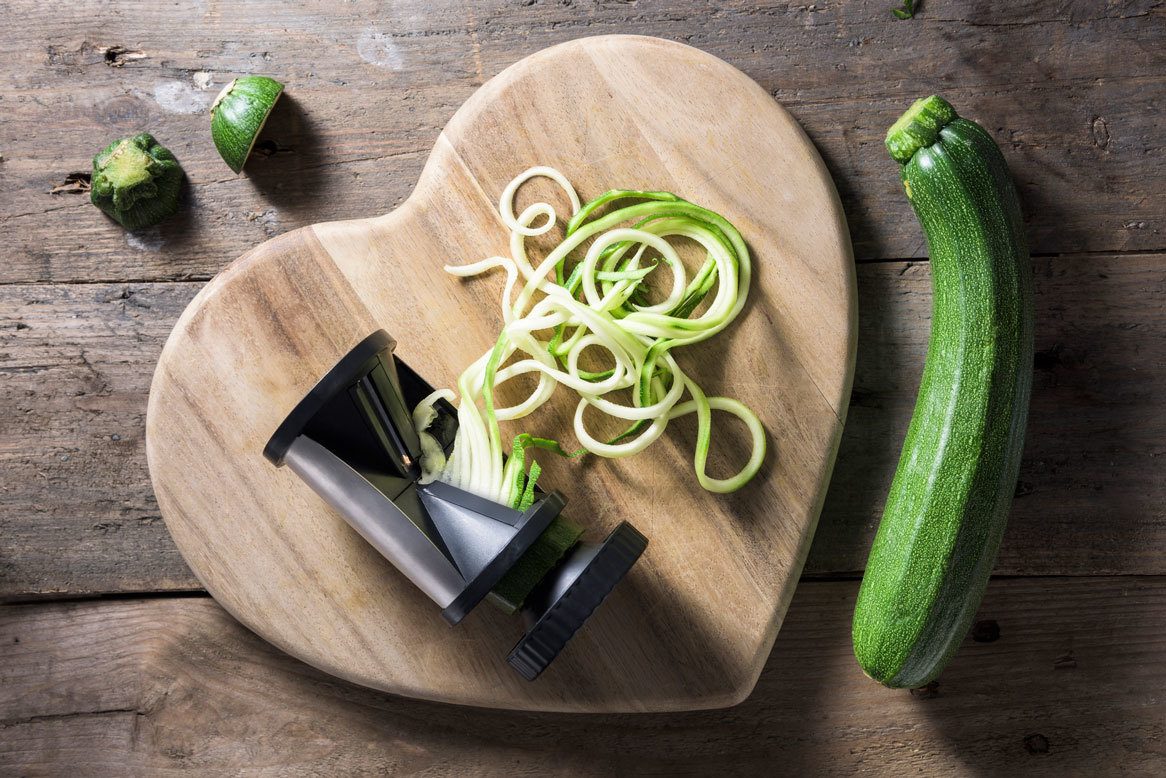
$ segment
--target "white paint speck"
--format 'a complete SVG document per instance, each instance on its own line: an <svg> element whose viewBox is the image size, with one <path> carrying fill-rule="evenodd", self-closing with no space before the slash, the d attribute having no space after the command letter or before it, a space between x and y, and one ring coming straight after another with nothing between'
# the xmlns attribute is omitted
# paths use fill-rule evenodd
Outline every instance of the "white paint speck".
<svg viewBox="0 0 1166 778"><path fill-rule="evenodd" d="M213 83L213 76L210 72L204 71L199 71L194 73L192 78L195 86L199 89L204 91L210 88Z"/></svg>
<svg viewBox="0 0 1166 778"><path fill-rule="evenodd" d="M361 35L357 43L357 51L363 60L376 66L394 70L401 70L404 66L404 54L391 36L370 28Z"/></svg>
<svg viewBox="0 0 1166 778"><path fill-rule="evenodd" d="M210 102L210 96L198 90L190 84L180 81L169 80L157 82L154 89L154 99L162 109L172 113L187 114L194 114L204 112L208 109Z"/></svg>
<svg viewBox="0 0 1166 778"><path fill-rule="evenodd" d="M273 237L281 232L280 215L277 209L273 208L268 208L260 212L248 212L245 216L248 221L254 222L258 223L268 237Z"/></svg>
<svg viewBox="0 0 1166 778"><path fill-rule="evenodd" d="M156 226L136 231L126 233L126 241L128 246L138 251L147 252L157 252L161 250L165 242L159 227Z"/></svg>

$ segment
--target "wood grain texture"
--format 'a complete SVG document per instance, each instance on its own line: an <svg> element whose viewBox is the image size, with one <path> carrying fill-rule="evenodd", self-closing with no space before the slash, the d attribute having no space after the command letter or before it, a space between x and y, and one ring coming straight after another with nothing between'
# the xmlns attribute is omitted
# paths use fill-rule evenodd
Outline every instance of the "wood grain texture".
<svg viewBox="0 0 1166 778"><path fill-rule="evenodd" d="M509 713L412 701L349 685L289 658L244 629L207 598L8 607L0 615L0 749L0 773L21 775L92 774L153 775L187 772L203 775L384 774L545 776L562 775L914 775L1153 776L1166 772L1166 612L1166 578L997 579L982 604L977 635L990 642L967 641L934 689L918 692L886 690L863 677L850 652L849 624L857 582L808 582L800 586L755 692L740 707L722 711L645 715L568 715Z"/></svg>
<svg viewBox="0 0 1166 778"><path fill-rule="evenodd" d="M1166 189L1166 157L1161 129L1166 68L1166 6L1154 0L985 3L945 2L906 24L893 19L884 0L864 2L553 2L414 0L393 3L259 0L227 13L217 3L140 4L9 0L5 66L0 71L0 154L0 244L8 247L0 282L206 278L266 237L325 219L353 218L390 210L406 198L441 127L480 83L517 59L553 44L586 35L632 31L684 41L720 56L747 73L793 112L819 148L839 184L859 259L922 257L924 246L882 146L883 131L913 98L936 90L986 126L1003 147L1022 194L1034 253L1166 249L1160 194ZM89 170L91 156L111 139L148 127L179 156L191 179L188 208L159 229L129 237L77 195L49 193L72 172ZM267 73L287 83L290 101L276 112L260 147L274 155L253 161L246 177L232 177L210 144L206 109L221 85L242 72ZM131 51L107 61L105 52L116 45Z"/></svg>
<svg viewBox="0 0 1166 778"><path fill-rule="evenodd" d="M0 288L0 598L197 588L166 532L147 482L143 440L146 387L165 334L201 284L147 281L209 278L239 253L272 236L318 221L389 211L408 196L442 125L481 82L525 54L582 35L633 30L692 43L740 67L785 105L807 130L839 183L858 259L922 257L924 244L880 144L885 127L915 96L938 90L989 126L1019 178L1034 252L1083 254L1038 260L1038 369L1024 475L997 573L1163 573L1162 396L1164 255L1097 253L1164 250L1161 197L1166 177L1162 125L1166 7L1159 0L926 3L915 21L896 22L880 0L785 2L482 0L173 2L6 0L0 75L0 282L110 282ZM1003 625L999 642L966 646L934 697L884 696L861 686L846 651L850 584L802 584L754 697L734 710L662 716L561 716L486 713L389 697L335 681L280 654L205 601L0 607L0 617L23 625L0 636L0 772L22 775L96 774L504 774L845 774L1162 775L1161 639L1148 636L1163 621L1160 579L994 581L982 615ZM860 267L860 353L847 430L807 571L832 574L861 568L905 425L926 340L927 265L891 262ZM109 140L149 127L177 152L192 179L185 210L162 228L129 238L77 195L48 193ZM247 177L231 177L210 144L204 110L223 83L243 72L269 73L288 83L292 100L280 106Z"/></svg>
<svg viewBox="0 0 1166 778"><path fill-rule="evenodd" d="M854 266L840 204L821 160L796 123L756 84L721 60L674 42L635 36L605 36L563 44L523 59L477 91L442 132L413 195L386 217L318 225L267 241L217 275L186 308L164 348L150 391L145 447L163 520L190 567L214 597L251 629L294 655L351 681L410 696L473 705L545 710L669 710L729 705L747 695L763 665L801 571L825 493L849 397L855 343ZM383 327L398 340L397 354L436 386L455 386L459 372L491 349L501 326L498 276L458 282L442 266L507 253L508 231L494 211L496 198L514 175L537 163L559 168L588 200L613 187L672 191L734 222L751 246L753 279L744 313L714 344L677 353L684 371L713 394L728 394L755 409L766 427L771 452L762 472L746 489L729 496L707 493L690 474L694 426L682 422L644 456L614 461L546 460L543 484L562 485L572 515L599 534L627 519L652 542L631 575L536 684L522 681L504 658L524 628L516 620L482 608L452 631L434 606L290 471L273 468L260 454L276 428L328 370L369 333ZM556 439L570 439L574 402L562 391L522 427ZM741 464L741 431L725 425L710 458L711 473L730 473ZM544 180L519 196L554 202L566 213L566 198Z"/></svg>
<svg viewBox="0 0 1166 778"><path fill-rule="evenodd" d="M0 408L0 449L6 510L0 513L0 598L187 589L199 586L168 537L148 482L144 450L144 415L149 377L170 327L201 285L196 283L0 287ZM1010 575L1165 574L1166 484L1160 466L1166 427L1166 255L1112 256L1036 259L1037 369L1020 489L995 571ZM813 576L861 571L905 432L926 347L931 289L927 262L859 265L859 348L851 404L834 474L805 571Z"/></svg>

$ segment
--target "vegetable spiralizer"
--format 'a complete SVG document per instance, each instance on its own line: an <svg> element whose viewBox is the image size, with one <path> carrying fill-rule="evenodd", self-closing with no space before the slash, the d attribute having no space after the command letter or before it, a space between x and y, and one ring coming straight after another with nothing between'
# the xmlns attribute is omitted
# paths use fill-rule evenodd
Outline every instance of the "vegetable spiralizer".
<svg viewBox="0 0 1166 778"><path fill-rule="evenodd" d="M420 441L411 418L412 408L434 389L393 353L395 341L381 329L354 346L298 403L267 442L263 455L276 466L287 465L374 547L442 609L442 617L456 625L509 574L533 578L517 606L528 626L507 660L524 679L535 680L644 552L648 539L624 521L600 543L580 542L570 534L566 548L555 548L553 525L567 502L559 492L541 493L527 510L519 511L442 482L420 483ZM458 424L456 409L443 399L436 404L437 416L428 429L448 455L452 449Z"/></svg>

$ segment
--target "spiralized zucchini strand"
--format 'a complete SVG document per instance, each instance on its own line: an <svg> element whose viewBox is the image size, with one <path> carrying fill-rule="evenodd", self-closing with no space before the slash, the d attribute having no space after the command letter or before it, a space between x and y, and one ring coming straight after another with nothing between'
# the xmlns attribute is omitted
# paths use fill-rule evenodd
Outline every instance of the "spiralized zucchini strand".
<svg viewBox="0 0 1166 778"><path fill-rule="evenodd" d="M504 325L493 347L462 372L457 387L459 428L448 460L426 429L434 417L433 403L455 397L447 388L424 399L414 411L414 423L422 437L424 480L440 479L500 503L517 506L529 501L538 469L525 472L525 451L536 446L570 457L558 442L525 434L517 436L506 458L498 422L525 418L546 402L560 384L579 395L572 428L584 452L612 458L637 454L661 436L672 419L694 412L698 420L694 468L700 486L712 492L734 492L755 476L765 459L766 435L758 415L735 399L708 396L676 363L672 350L708 339L728 326L742 310L751 280L750 255L740 233L723 217L668 193L613 190L582 206L570 182L553 167L532 167L514 179L502 193L498 212L510 232L510 256L491 257L472 264L444 267L452 275L469 278L499 268L507 273L501 303ZM534 177L547 177L564 189L572 209L564 240L534 266L525 242L552 229L559 217L551 203L534 203L515 216L515 197L522 184ZM711 410L729 413L744 421L751 440L750 458L738 473L722 480L708 476L706 466L712 431ZM498 387L516 376L535 373L538 383L524 401L499 408L494 399ZM588 409L630 422L626 430L613 440L601 441L589 432L584 415ZM706 260L690 281L670 238L686 238L702 246ZM661 267L671 274L670 290L664 300L648 305L643 284ZM607 371L591 372L580 368L581 354L590 348L606 352ZM607 394L632 389L632 405L608 399ZM570 256L591 240L582 259L567 267ZM715 287L715 293L701 314L691 316ZM614 209L596 215L607 204ZM553 332L547 341L538 335Z"/></svg>

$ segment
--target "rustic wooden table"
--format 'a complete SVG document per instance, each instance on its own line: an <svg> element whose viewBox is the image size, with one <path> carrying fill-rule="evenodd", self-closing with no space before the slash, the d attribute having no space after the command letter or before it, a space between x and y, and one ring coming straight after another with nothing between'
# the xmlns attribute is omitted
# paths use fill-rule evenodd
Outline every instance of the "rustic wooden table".
<svg viewBox="0 0 1166 778"><path fill-rule="evenodd" d="M983 3L928 0L915 20L897 21L884 2L782 3L556 0L428 2L45 2L2 0L4 62L0 71L0 460L0 773L11 774L311 773L544 774L665 773L1166 774L1166 476L1166 9L1160 1ZM386 212L407 195L441 126L482 81L525 54L572 37L633 31L681 40L720 56L755 78L797 117L822 152L844 200L859 266L860 342L853 396L838 464L803 582L754 695L734 709L677 715L565 716L503 713L415 702L353 687L288 658L247 632L205 596L170 541L151 492L143 454L143 418L152 366L177 315L210 275L265 238L311 222ZM914 97L939 91L994 133L1014 171L1026 209L1037 285L1036 375L1027 448L1009 530L974 632L937 686L912 692L889 692L864 679L850 656L849 620L857 583L909 414L926 344L930 295L924 244L881 143L884 129ZM90 206L77 180L102 144L148 128L178 155L190 178L187 207L163 227L129 236ZM231 176L209 145L206 111L217 90L236 74L269 73L289 86L246 178Z"/></svg>

